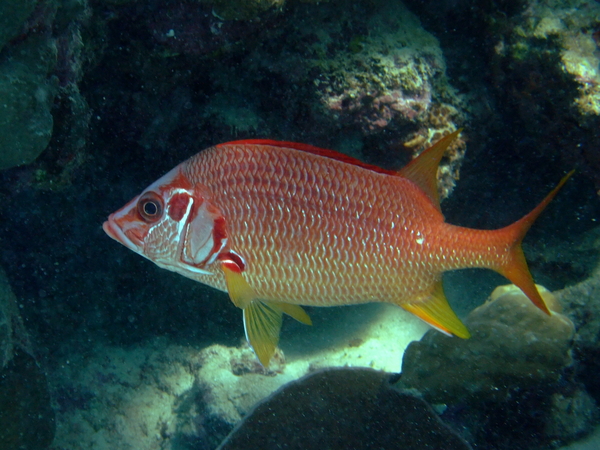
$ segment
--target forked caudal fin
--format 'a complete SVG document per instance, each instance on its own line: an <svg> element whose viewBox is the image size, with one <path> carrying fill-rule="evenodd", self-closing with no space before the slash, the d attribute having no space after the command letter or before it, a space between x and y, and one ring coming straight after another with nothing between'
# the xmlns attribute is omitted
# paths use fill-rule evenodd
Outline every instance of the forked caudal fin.
<svg viewBox="0 0 600 450"><path fill-rule="evenodd" d="M507 249L507 253L499 255L497 259L501 261L494 265L486 266L502 274L520 288L537 307L545 313L551 314L539 293L529 270L522 250L521 243L525 235L533 223L573 173L571 170L536 208L524 217L511 225L493 232L498 234L498 241L504 243L501 248ZM444 295L441 279L433 284L432 289L428 296L408 303L399 303L403 308L412 313L445 334L466 338L470 336L469 332L452 310Z"/></svg>
<svg viewBox="0 0 600 450"><path fill-rule="evenodd" d="M555 188L528 214L516 222L508 226L496 231L507 235L510 247L509 254L506 263L495 269L500 273L521 289L536 306L545 313L550 314L550 312L539 293L536 287L528 267L522 250L521 243L530 227L546 207L552 200L574 172L574 169L564 176Z"/></svg>

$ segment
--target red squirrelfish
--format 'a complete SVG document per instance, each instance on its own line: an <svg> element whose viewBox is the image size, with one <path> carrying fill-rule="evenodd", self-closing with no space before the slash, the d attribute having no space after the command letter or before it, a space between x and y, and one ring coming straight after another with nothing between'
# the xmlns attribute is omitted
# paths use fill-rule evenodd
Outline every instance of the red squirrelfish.
<svg viewBox="0 0 600 450"><path fill-rule="evenodd" d="M442 288L442 273L449 270L475 267L495 270L515 284L544 312L549 313L534 284L521 248L521 241L534 221L570 176L565 176L554 190L532 211L514 224L498 230L475 230L446 223L440 209L436 178L439 161L460 130L443 138L398 172L387 171L335 152L301 144L266 140L235 141L208 148L177 166L108 218L103 227L108 235L161 267L227 292L235 305L242 309L246 336L263 366L268 365L278 343L283 312L308 325L312 322L300 305L327 306L382 302L398 304L444 333L469 338L469 332L449 306Z"/></svg>

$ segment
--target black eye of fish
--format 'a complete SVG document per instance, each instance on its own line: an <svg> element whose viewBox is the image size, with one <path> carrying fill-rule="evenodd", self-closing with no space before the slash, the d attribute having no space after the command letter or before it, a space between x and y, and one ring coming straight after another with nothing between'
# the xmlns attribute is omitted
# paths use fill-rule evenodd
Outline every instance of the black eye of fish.
<svg viewBox="0 0 600 450"><path fill-rule="evenodd" d="M158 205L152 201L148 201L144 203L143 208L145 214L149 216L155 216L158 210Z"/></svg>
<svg viewBox="0 0 600 450"><path fill-rule="evenodd" d="M155 222L161 217L163 209L163 205L162 200L159 195L153 192L148 192L140 196L142 197L138 200L137 209L139 214L142 219L147 222Z"/></svg>

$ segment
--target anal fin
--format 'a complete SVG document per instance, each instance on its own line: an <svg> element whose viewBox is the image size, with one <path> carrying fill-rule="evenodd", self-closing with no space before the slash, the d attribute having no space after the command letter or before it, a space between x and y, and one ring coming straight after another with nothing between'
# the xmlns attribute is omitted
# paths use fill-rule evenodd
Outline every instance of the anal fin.
<svg viewBox="0 0 600 450"><path fill-rule="evenodd" d="M400 305L406 310L410 312L437 329L447 334L457 336L465 339L470 337L470 333L466 327L456 315L450 306L445 296L443 289L442 282L438 280L429 298L412 303L404 303Z"/></svg>

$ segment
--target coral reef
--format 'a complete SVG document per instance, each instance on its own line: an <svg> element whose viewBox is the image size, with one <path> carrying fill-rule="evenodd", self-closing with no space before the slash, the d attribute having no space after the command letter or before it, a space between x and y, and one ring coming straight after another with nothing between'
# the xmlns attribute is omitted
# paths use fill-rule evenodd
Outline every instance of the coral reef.
<svg viewBox="0 0 600 450"><path fill-rule="evenodd" d="M4 103L0 111L0 169L31 163L46 148L52 135L53 121L51 110L57 87L49 77L56 64L56 49L52 42L36 36L32 36L24 41L5 49L0 55L0 97Z"/></svg>
<svg viewBox="0 0 600 450"><path fill-rule="evenodd" d="M559 380L562 370L571 364L570 350L575 329L569 319L556 310L560 308L551 293L543 288L539 289L548 306L554 313L549 317L535 307L520 290L512 285L497 288L492 294L489 301L472 311L464 322L473 334L470 340L458 340L430 332L420 341L409 345L403 360L401 385L407 388L416 388L432 403L456 403L469 398L500 401L508 398L514 390L555 383ZM469 355L480 355L470 359Z"/></svg>
<svg viewBox="0 0 600 450"><path fill-rule="evenodd" d="M258 449L279 449L283 443L288 449L325 448L336 448L361 449L365 448L390 449L407 449L417 449L438 448L467 450L472 448L452 430L443 423L427 403L415 396L398 392L387 384L388 374L367 369L342 368L321 370L286 385L256 406L218 448L219 450Z"/></svg>
<svg viewBox="0 0 600 450"><path fill-rule="evenodd" d="M402 156L414 157L445 134L456 130L465 121L465 113L459 97L446 78L444 60L437 40L421 27L419 20L399 2L376 2L370 7L335 2L326 8L321 5L317 11L313 6L313 18L309 23L306 19L297 30L305 45L286 55L284 60L275 61L274 45L262 47L253 52L254 64L277 74L295 85L299 84L308 90L308 98L316 98L320 105L319 111L313 111L316 122L321 114L331 128L346 131L360 129L363 141L383 133L396 134L397 138L385 142ZM442 163L439 175L442 198L447 197L454 186L466 146L464 139L458 139ZM330 20L331 8L341 8L347 16L334 27L322 27L323 23ZM363 157L369 158L368 150L363 149ZM293 72L288 67L297 67Z"/></svg>
<svg viewBox="0 0 600 450"><path fill-rule="evenodd" d="M4 22L0 39L0 94L4 105L0 114L0 169L31 164L49 147L50 155L23 177L39 187L53 188L68 181L72 171L82 163L82 156L90 114L85 101L79 91L78 85L82 76L82 50L81 27L89 13L86 0L59 2L55 0L14 2L12 0L1 4L0 21Z"/></svg>
<svg viewBox="0 0 600 450"><path fill-rule="evenodd" d="M575 163L600 186L598 165L597 2L520 0L474 2L441 0L434 5L418 0L406 0L418 18L399 2L350 0L310 1L241 0L68 0L5 0L0 3L0 97L8 106L8 114L0 113L0 160L26 165L0 173L2 260L19 300L19 310L50 374L59 427L53 449L106 448L214 448L259 399L293 379L327 366L362 366L397 372L405 345L425 332L421 323L408 322L398 308L382 306L310 312L316 325L307 331L288 322L278 366L265 373L246 347L236 348L241 332L239 315L226 296L164 273L108 244L98 225L104 216L151 179L202 148L223 141L256 137L300 141L341 151L386 168L399 168L443 134L466 125L470 163L462 168L466 137L448 152L439 173L441 194L447 196L462 171L461 188L443 206L449 222L482 228L505 225L528 211L559 176ZM432 385L426 397L446 404L443 416L481 450L553 446L585 434L597 420L599 349L598 277L590 268L599 259L595 236L579 237L579 231L595 225L599 211L594 190L578 176L574 178L528 236L528 256L537 279L551 278L557 287L593 275L586 281L557 294L567 312L548 318L536 316L527 305L502 309L493 302L473 313L476 335L469 343L431 336L412 346L407 361L419 351L424 360L405 365L402 379ZM3 379L19 387L24 407L13 416L44 420L28 425L39 430L40 446L52 438L48 409L36 415L20 414L45 403L43 371L36 366L15 312L0 308L0 362L4 363ZM567 242L578 251L541 245L550 234ZM464 310L480 297L467 298L461 287L456 305ZM563 316L575 323L574 344L569 337L573 330ZM520 304L507 293L506 305ZM439 352L423 344L439 344ZM504 310L508 324L497 317Z"/></svg>
<svg viewBox="0 0 600 450"><path fill-rule="evenodd" d="M596 131L600 125L599 48L600 5L596 1L580 0L512 0L504 2L478 2L475 6L464 2L441 2L438 8L427 8L422 2L407 0L408 4L419 12L421 19L435 32L448 54L470 56L465 60L461 58L447 58L454 76L453 81L457 87L469 91L468 102L473 117L480 116L478 128L494 130L510 129L504 147L513 159L527 154L532 170L536 168L535 160L549 164L556 160L569 167L576 165L600 188L600 157L597 149L600 145L600 139ZM484 147L477 144L478 137L471 133L472 141L470 148L476 151L484 151ZM529 173L522 179L530 180Z"/></svg>
<svg viewBox="0 0 600 450"><path fill-rule="evenodd" d="M127 5L111 7L109 11L118 34L113 37L118 42L125 33L136 52L131 63L123 65L119 48L106 48L103 70L112 71L117 64L125 79L138 79L144 88L116 107L120 114L130 100L131 129L143 136L135 142L147 148L151 145L174 149L185 139L198 139L187 130L203 129L212 143L227 139L257 136L296 140L343 151L373 163L399 168L442 135L453 131L464 123L467 113L445 74L445 64L437 40L422 28L417 18L398 2L355 2L340 0L315 4L290 3L283 14L273 7L254 20L226 20L212 13L213 3L174 1L164 2L158 10L148 10ZM446 197L453 188L466 147L465 139L458 139L444 160L439 174L442 196ZM132 21L149 33L156 45L148 46L138 35L139 30L131 26ZM236 9L238 2L226 2L231 8ZM176 133L177 139L169 135L184 129L186 134Z"/></svg>
<svg viewBox="0 0 600 450"><path fill-rule="evenodd" d="M600 22L600 6L596 2L580 1L564 2L553 0L551 1L531 2L524 14L525 18L520 27L516 32L523 40L512 49L516 57L525 56L527 51L524 47L526 38L536 38L544 40L555 39L559 49L561 61L566 72L572 75L577 82L579 94L573 101L583 116L591 115L600 116L600 60L598 50L599 39L597 35ZM519 55L519 50L524 53Z"/></svg>
<svg viewBox="0 0 600 450"><path fill-rule="evenodd" d="M583 387L568 375L573 363L571 352L574 335L574 325L562 312L561 304L553 294L538 285L538 289L552 313L549 317L537 309L517 287L510 285L498 287L487 302L470 313L465 322L474 336L469 340L463 341L429 333L419 342L411 343L404 355L402 376L397 386L407 389L416 389L429 401L448 406L442 417L468 430L469 440L485 448L511 448L512 443L518 440L524 449L545 442L568 442L591 432L598 413L596 403ZM509 427L510 433L499 433L498 428Z"/></svg>
<svg viewBox="0 0 600 450"><path fill-rule="evenodd" d="M583 248L590 250L595 248L594 257L594 266L588 278L581 282L557 292L557 296L565 306L565 310L576 326L577 331L574 348L574 352L577 362L576 369L580 379L597 402L600 402L600 383L597 375L600 367L600 264L597 259L600 246L600 229L595 229L584 242Z"/></svg>

